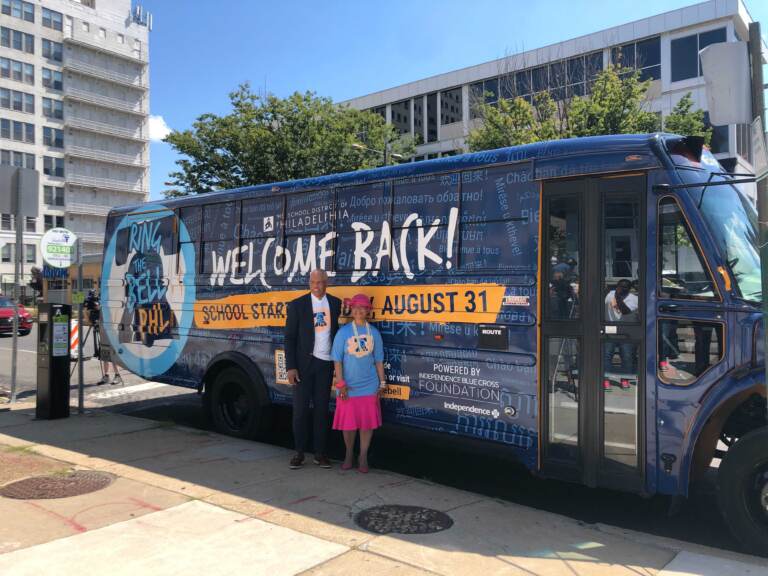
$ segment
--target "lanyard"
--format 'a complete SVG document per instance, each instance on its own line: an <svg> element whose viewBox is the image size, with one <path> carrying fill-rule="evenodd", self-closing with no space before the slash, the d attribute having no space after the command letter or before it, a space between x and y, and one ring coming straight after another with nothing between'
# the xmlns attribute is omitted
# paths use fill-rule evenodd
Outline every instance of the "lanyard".
<svg viewBox="0 0 768 576"><path fill-rule="evenodd" d="M371 352L373 347L373 343L370 332L370 327L368 322L366 320L365 328L366 326L366 343L368 347L368 352ZM360 337L358 332L356 323L353 320L352 325L355 339L358 349L360 348Z"/></svg>

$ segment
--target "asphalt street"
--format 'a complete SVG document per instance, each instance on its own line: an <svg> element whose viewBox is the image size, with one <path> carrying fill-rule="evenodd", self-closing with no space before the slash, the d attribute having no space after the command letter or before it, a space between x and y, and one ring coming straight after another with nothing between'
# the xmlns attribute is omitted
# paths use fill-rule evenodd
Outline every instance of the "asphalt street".
<svg viewBox="0 0 768 576"><path fill-rule="evenodd" d="M442 438L427 438L407 429L385 429L375 435L371 451L371 465L384 469L512 502L565 515L586 523L602 523L711 546L734 550L739 549L719 515L711 485L702 486L688 499L681 502L678 510L670 515L670 500L664 497L643 498L636 495L535 478L500 454L484 454L467 447L458 447ZM84 392L87 399L109 410L201 429L211 429L202 407L200 397L196 392L141 379L131 374L123 373L124 385L96 385L102 374L97 360L87 360L85 364ZM19 394L23 397L35 394L36 334L35 329L30 335L19 339ZM273 426L265 441L290 448L292 440L289 409L276 408ZM0 337L0 396L7 395L10 388L11 337ZM340 435L332 432L330 455L340 460L344 450ZM76 369L72 378L72 395L76 395L77 373Z"/></svg>

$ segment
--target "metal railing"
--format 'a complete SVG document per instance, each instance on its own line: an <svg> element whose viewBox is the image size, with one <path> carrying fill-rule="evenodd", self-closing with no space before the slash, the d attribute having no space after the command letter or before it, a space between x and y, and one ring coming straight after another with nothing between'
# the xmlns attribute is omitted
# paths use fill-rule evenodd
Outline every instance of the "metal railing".
<svg viewBox="0 0 768 576"><path fill-rule="evenodd" d="M72 128L89 131L101 134L105 134L142 142L147 142L149 137L142 135L141 128L128 128L82 118L73 117L69 114L65 120L65 126Z"/></svg>
<svg viewBox="0 0 768 576"><path fill-rule="evenodd" d="M133 114L137 114L143 116L147 114L144 110L143 99L133 102L110 97L79 89L68 86L65 86L64 95L64 99L72 99L111 109L114 109Z"/></svg>
<svg viewBox="0 0 768 576"><path fill-rule="evenodd" d="M134 182L105 178L68 173L65 178L67 183L84 186L125 192L129 192L143 195L148 192L147 188L139 182Z"/></svg>
<svg viewBox="0 0 768 576"><path fill-rule="evenodd" d="M123 165L129 165L146 168L147 164L142 155L132 154L127 154L104 151L96 149L78 146L65 145L65 154L69 156Z"/></svg>
<svg viewBox="0 0 768 576"><path fill-rule="evenodd" d="M67 58L63 64L64 70L71 70L86 75L143 90L148 90L144 84L142 76L133 76L94 65L75 58Z"/></svg>
<svg viewBox="0 0 768 576"><path fill-rule="evenodd" d="M121 44L103 39L99 39L88 32L83 31L74 26L64 31L64 42L76 44L91 49L106 53L118 57L127 59L132 61L144 63L148 62L148 55L146 51L146 43L142 43L142 49L137 50L132 47L133 38L126 38L126 44Z"/></svg>

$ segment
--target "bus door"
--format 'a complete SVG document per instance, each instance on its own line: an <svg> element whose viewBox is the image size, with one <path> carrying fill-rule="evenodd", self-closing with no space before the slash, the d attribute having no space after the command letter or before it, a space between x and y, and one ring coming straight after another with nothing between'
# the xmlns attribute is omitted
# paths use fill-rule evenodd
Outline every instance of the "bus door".
<svg viewBox="0 0 768 576"><path fill-rule="evenodd" d="M644 341L645 296L645 205L646 179L644 175L620 175L548 182L543 185L541 280L541 347L540 386L542 417L540 424L542 470L545 474L585 483L627 490L639 490L642 486L643 465L644 363L646 345Z"/></svg>

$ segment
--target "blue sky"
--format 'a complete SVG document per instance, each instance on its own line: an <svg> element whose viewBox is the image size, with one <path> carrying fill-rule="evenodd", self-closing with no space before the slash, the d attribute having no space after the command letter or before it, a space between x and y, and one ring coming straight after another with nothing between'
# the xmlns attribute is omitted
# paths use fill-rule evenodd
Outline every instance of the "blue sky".
<svg viewBox="0 0 768 576"><path fill-rule="evenodd" d="M142 5L154 15L154 26L150 38L151 109L153 127L188 128L199 115L208 112L223 114L229 110L228 94L241 83L249 81L254 88L284 96L296 91L311 90L338 101L585 34L695 3L690 0L646 0L639 2L544 0L537 2L518 0L390 0L386 2L367 2L363 0L290 1L272 2L249 0L143 0ZM151 198L160 198L177 157L168 144L155 141L151 145ZM758 0L745 0L752 17L763 24L764 37L768 31L768 3Z"/></svg>

